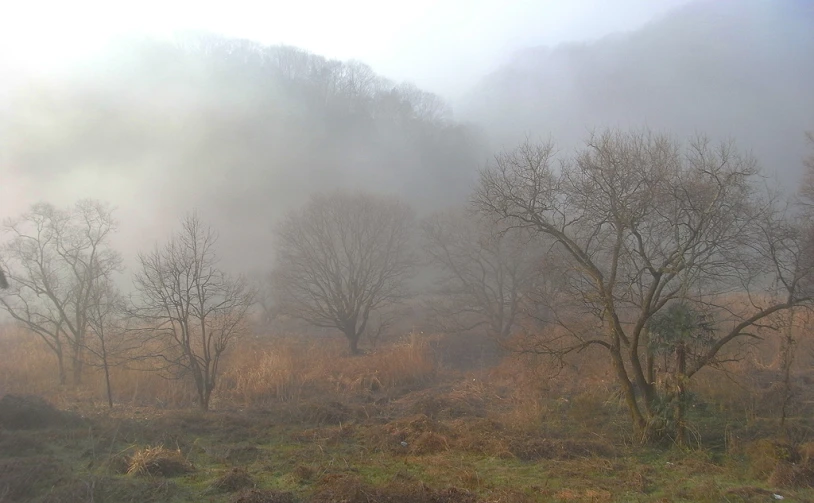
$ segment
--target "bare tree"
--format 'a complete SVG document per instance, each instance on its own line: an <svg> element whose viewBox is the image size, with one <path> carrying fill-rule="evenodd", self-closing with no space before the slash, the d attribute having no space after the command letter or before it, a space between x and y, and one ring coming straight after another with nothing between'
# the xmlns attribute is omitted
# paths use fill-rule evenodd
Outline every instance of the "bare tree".
<svg viewBox="0 0 814 503"><path fill-rule="evenodd" d="M498 155L493 165L482 173L475 201L482 212L500 217L508 225L532 229L555 240L559 248L569 259L569 270L562 271L572 300L569 312L560 312L560 323L568 328L569 340L539 340L539 352L559 355L594 345L606 349L636 430L646 439L664 427L658 405L664 398L656 384L651 352L648 348L648 324L655 314L676 302L690 303L696 311L713 317L715 330L704 349L684 363L683 379L688 380L703 367L720 363L722 350L734 341L755 335L750 329L774 314L811 301L811 292L803 288L810 273L803 260L805 249L799 228L787 218L784 209L752 182L758 172L752 159L740 155L728 143L715 148L702 137L685 148L668 138L649 133L606 132L592 135L583 150L554 169L554 145L525 143L515 150ZM591 319L596 322L585 331L569 321Z"/></svg>
<svg viewBox="0 0 814 503"><path fill-rule="evenodd" d="M372 314L381 311L404 297L406 280L413 268L411 245L414 218L411 209L404 203L387 198L360 193L354 194L337 192L314 196L303 209L288 214L277 227L273 279L276 301L279 311L319 327L339 329L347 338L351 353L357 354L359 340L368 329Z"/></svg>
<svg viewBox="0 0 814 503"><path fill-rule="evenodd" d="M109 407L113 408L113 392L110 373L111 368L126 362L133 351L139 348L139 342L134 338L128 336L125 300L112 282L108 279L101 282L93 291L88 313L89 335L86 341L85 349L95 358L88 360L87 364L102 368L105 379L106 394Z"/></svg>
<svg viewBox="0 0 814 503"><path fill-rule="evenodd" d="M166 245L146 254L139 254L139 271L134 275L135 297L132 313L162 347L158 354L177 375L191 376L196 386L200 409L208 410L212 393L216 386L221 358L232 342L247 330L246 321L248 311L253 302L253 293L243 278L233 279L219 268L215 248L218 236L213 229L204 225L195 213L183 219L181 232L172 236Z"/></svg>
<svg viewBox="0 0 814 503"><path fill-rule="evenodd" d="M63 348L66 343L70 349L74 384L80 384L83 370L85 341L89 326L89 315L98 288L121 268L121 256L111 248L108 241L117 228L111 209L107 204L84 199L68 210L59 210L48 204L37 204L19 218L6 222L6 229L13 236L5 249L12 286L8 294L0 298L0 306L24 326L40 336L57 357L61 384L66 381Z"/></svg>
<svg viewBox="0 0 814 503"><path fill-rule="evenodd" d="M0 289L7 289L9 286L7 279L3 270L1 268L0 271Z"/></svg>
<svg viewBox="0 0 814 503"><path fill-rule="evenodd" d="M440 269L438 298L433 299L431 308L437 315L440 324L447 331L466 331L485 326L489 335L497 340L506 341L523 314L534 314L536 293L545 280L546 247L539 235L528 230L507 228L485 217L469 214L461 210L454 210L433 215L422 223L426 252L433 264Z"/></svg>

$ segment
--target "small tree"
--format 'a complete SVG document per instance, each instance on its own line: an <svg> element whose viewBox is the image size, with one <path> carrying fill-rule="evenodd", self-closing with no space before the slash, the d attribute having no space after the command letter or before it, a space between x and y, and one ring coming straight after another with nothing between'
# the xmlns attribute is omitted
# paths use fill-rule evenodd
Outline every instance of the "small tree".
<svg viewBox="0 0 814 503"><path fill-rule="evenodd" d="M190 375L195 383L200 409L208 410L212 393L216 385L221 358L232 342L246 330L246 315L253 302L253 294L243 278L233 279L219 268L215 248L218 234L201 222L197 215L193 214L183 219L181 232L172 236L166 245L146 254L139 254L139 269L134 278L136 294L132 314L162 347L158 354L177 375Z"/></svg>
<svg viewBox="0 0 814 503"><path fill-rule="evenodd" d="M37 204L18 218L7 222L5 228L13 237L6 246L4 255L8 262L8 272L13 285L8 294L0 297L0 306L24 326L40 337L57 357L60 381L63 385L66 381L63 348L66 343L70 349L74 384L79 384L81 380L89 321L89 316L97 291L121 266L121 256L110 247L109 241L117 226L109 206L98 201L82 200L66 211L44 203Z"/></svg>
<svg viewBox="0 0 814 503"><path fill-rule="evenodd" d="M422 223L425 249L431 263L442 270L438 280L438 299L433 300L431 309L438 314L439 323L448 331L465 331L484 326L489 336L500 341L506 341L522 316L536 311L533 300L544 279L546 248L539 236L524 229L510 229L484 217L455 210L433 215Z"/></svg>
<svg viewBox="0 0 814 503"><path fill-rule="evenodd" d="M654 358L663 355L664 361L661 370L667 378L663 380L664 390L664 412L672 411L673 428L678 445L686 444L685 412L687 403L688 361L690 369L698 359L703 357L716 340L714 326L710 318L694 309L688 302L677 301L653 316L648 323L648 346L647 369L649 381L655 383L659 381L654 368ZM660 418L656 416L654 420L667 420L666 414ZM674 358L674 362L669 361L670 356Z"/></svg>
<svg viewBox="0 0 814 503"><path fill-rule="evenodd" d="M339 330L346 336L351 354L357 354L359 340L369 327L371 316L405 297L405 282L414 267L411 246L414 219L411 209L404 203L387 198L360 193L336 193L316 195L302 210L288 214L277 227L274 265L272 275L276 305L279 311L317 326Z"/></svg>
<svg viewBox="0 0 814 503"><path fill-rule="evenodd" d="M87 362L91 366L101 367L104 373L106 392L109 407L113 409L113 395L110 372L111 368L124 362L132 351L138 347L137 340L127 337L125 310L125 301L110 279L101 284L94 291L89 308L88 320L89 324L89 336L86 341L86 350L95 357Z"/></svg>

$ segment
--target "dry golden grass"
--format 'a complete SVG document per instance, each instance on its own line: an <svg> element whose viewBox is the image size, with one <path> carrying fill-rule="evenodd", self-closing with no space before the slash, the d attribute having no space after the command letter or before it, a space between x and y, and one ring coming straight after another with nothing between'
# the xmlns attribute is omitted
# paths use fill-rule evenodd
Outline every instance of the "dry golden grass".
<svg viewBox="0 0 814 503"><path fill-rule="evenodd" d="M435 376L436 364L426 337L413 334L361 356L348 356L345 342L341 337L316 339L304 336L271 337L241 341L232 347L221 365L222 370L213 402L214 407L259 406L300 400L304 393L346 395L380 392L429 382ZM68 405L78 400L102 407L106 400L104 373L98 366L86 365L82 387L59 386L56 358L36 336L20 329L0 326L0 395L7 393L22 393L46 396L60 405ZM172 408L193 406L196 399L195 387L190 380L170 379L139 362L140 370L117 367L110 369L115 403L137 406Z"/></svg>
<svg viewBox="0 0 814 503"><path fill-rule="evenodd" d="M7 393L42 394L52 391L58 381L57 362L56 358L36 335L28 333L22 329L9 325L0 325L0 358L2 362L0 366L0 395Z"/></svg>
<svg viewBox="0 0 814 503"><path fill-rule="evenodd" d="M363 356L348 356L344 341L340 339L310 340L303 337L277 338L236 349L228 358L219 389L222 400L247 406L265 405L269 403L294 401L300 399L304 392L342 395L371 393L428 382L435 374L436 366L426 338L412 333L402 341L380 348Z"/></svg>
<svg viewBox="0 0 814 503"><path fill-rule="evenodd" d="M136 451L129 459L129 465L127 471L127 475L152 476L171 477L187 473L193 470L192 466L183 456L179 450L170 450L160 445L153 447L147 447Z"/></svg>

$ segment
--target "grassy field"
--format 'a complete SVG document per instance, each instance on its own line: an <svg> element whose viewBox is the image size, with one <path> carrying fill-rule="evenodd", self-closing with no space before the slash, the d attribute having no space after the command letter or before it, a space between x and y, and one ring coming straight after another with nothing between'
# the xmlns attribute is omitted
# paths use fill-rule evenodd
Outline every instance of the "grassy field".
<svg viewBox="0 0 814 503"><path fill-rule="evenodd" d="M694 445L686 450L669 445L644 447L632 440L624 411L601 365L553 374L509 357L492 368L464 371L440 364L431 340L415 336L358 357L344 357L340 341L316 344L294 339L267 345L259 342L234 355L225 370L213 412L196 411L185 383L117 370L117 405L107 410L92 372L83 388L34 389L45 377L13 383L35 368L20 355L0 373L7 394L0 401L0 502L359 502L674 502L683 501L714 502L814 501L814 444L808 443L814 424L799 413L784 426L755 404L744 406L743 385L724 390L715 376L698 382L699 393L714 394L715 402L699 401L691 416ZM7 351L34 351L23 345L8 345ZM36 392L48 399L24 396L22 392Z"/></svg>

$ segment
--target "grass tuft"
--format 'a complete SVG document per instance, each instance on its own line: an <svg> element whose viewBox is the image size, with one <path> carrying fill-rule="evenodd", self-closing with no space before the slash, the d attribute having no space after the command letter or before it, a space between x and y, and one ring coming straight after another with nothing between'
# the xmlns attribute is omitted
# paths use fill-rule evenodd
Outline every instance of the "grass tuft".
<svg viewBox="0 0 814 503"><path fill-rule="evenodd" d="M136 451L129 459L129 466L127 470L128 475L166 477L173 477L185 474L193 471L193 467L183 456L179 450L169 450L160 445L153 447L147 447Z"/></svg>

